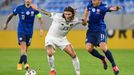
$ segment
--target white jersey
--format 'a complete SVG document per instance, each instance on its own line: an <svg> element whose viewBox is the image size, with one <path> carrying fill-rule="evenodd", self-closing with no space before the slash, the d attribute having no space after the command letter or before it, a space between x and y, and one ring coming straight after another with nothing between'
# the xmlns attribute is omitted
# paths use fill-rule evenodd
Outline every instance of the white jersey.
<svg viewBox="0 0 134 75"><path fill-rule="evenodd" d="M66 37L67 33L75 26L79 24L81 24L82 20L81 22L76 16L74 19L74 20L68 23L67 23L63 17L62 18L62 14L58 13L50 13L52 14L51 18L53 19L52 23L47 34L47 38L49 35L49 37L62 38Z"/></svg>

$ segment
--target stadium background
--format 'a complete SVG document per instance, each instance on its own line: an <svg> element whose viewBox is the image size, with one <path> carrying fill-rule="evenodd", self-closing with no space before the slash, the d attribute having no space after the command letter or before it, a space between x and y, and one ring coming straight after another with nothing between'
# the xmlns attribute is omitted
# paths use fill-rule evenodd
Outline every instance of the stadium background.
<svg viewBox="0 0 134 75"><path fill-rule="evenodd" d="M134 0L101 0L104 2L108 4L109 5L119 5L123 8L118 12L107 13L105 20L107 25L108 37L108 46L113 54L114 57L120 69L120 75L134 75L134 59L133 61L134 53ZM16 33L18 18L17 16L12 19L8 26L8 30L4 31L3 29L2 31L3 24L4 24L7 17L17 5L21 4L25 1L23 0L0 0L0 75L24 75L25 71L16 71L16 65L19 59L20 53L20 49L17 43L17 35ZM113 73L110 67L111 67L109 61L108 64L108 70L104 71L102 67L101 61L89 55L85 49L85 34L87 29L88 28L80 25L74 28L67 36L70 41L74 47L77 54L79 58L81 66L81 69L82 75L113 75ZM43 52L44 44L44 38L47 32L47 31L51 24L51 19L44 15L43 14L44 24L44 29L45 33L44 37L39 37L39 24L36 18L35 22L35 26L34 29L35 29L32 41L32 43L28 51L28 60L31 68L35 69L38 74L39 75L48 75L49 73L49 67L47 61L46 54L47 56L46 52ZM83 15L84 9L87 5L90 0L33 0L33 4L34 3L38 4L39 7L47 10L53 12L62 12L65 6L71 5L72 6L77 9L77 16L81 18ZM75 75L71 60L70 59L65 53L60 51L61 50L56 50L55 57L56 61L55 66L56 64L57 75Z"/></svg>

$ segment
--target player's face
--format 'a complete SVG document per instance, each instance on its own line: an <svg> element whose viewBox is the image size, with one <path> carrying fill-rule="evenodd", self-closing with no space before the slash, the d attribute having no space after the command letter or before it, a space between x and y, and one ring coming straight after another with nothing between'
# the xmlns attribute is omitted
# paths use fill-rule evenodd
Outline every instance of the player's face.
<svg viewBox="0 0 134 75"><path fill-rule="evenodd" d="M68 11L65 11L64 14L65 19L68 21L72 20L73 15L72 12Z"/></svg>
<svg viewBox="0 0 134 75"><path fill-rule="evenodd" d="M95 7L100 5L101 4L101 0L92 0L93 6Z"/></svg>
<svg viewBox="0 0 134 75"><path fill-rule="evenodd" d="M33 0L25 0L25 4L30 5L32 1Z"/></svg>

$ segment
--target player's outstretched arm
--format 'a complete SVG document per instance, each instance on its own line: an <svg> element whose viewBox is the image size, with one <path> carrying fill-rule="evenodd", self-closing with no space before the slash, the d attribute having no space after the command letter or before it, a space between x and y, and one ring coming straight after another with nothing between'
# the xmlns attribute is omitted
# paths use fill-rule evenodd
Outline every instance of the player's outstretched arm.
<svg viewBox="0 0 134 75"><path fill-rule="evenodd" d="M40 25L40 36L42 37L44 33L43 26L43 21L42 17L37 18L39 19Z"/></svg>
<svg viewBox="0 0 134 75"><path fill-rule="evenodd" d="M110 10L113 11L117 11L121 9L121 7L119 6L114 6L110 7Z"/></svg>
<svg viewBox="0 0 134 75"><path fill-rule="evenodd" d="M89 12L87 8L86 8L84 12L83 21L82 20L82 25L86 26L87 24L87 19L89 15Z"/></svg>
<svg viewBox="0 0 134 75"><path fill-rule="evenodd" d="M13 13L9 15L6 21L6 22L3 27L3 30L6 30L8 26L7 26L10 21L14 15Z"/></svg>
<svg viewBox="0 0 134 75"><path fill-rule="evenodd" d="M43 9L37 7L37 5L33 4L32 3L31 7L36 10L50 17L51 17L51 13Z"/></svg>

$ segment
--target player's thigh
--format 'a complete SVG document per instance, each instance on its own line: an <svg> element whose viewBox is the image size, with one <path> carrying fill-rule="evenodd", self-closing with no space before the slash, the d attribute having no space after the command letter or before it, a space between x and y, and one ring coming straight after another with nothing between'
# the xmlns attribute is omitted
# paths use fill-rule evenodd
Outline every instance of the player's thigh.
<svg viewBox="0 0 134 75"><path fill-rule="evenodd" d="M96 42L97 38L96 40L95 33L93 33L89 32L86 37L86 48L89 52L93 50L94 46L97 45Z"/></svg>
<svg viewBox="0 0 134 75"><path fill-rule="evenodd" d="M26 37L24 33L18 33L18 43L20 46L21 42L25 42L26 44Z"/></svg>
<svg viewBox="0 0 134 75"><path fill-rule="evenodd" d="M56 40L50 37L46 37L45 40L45 45L48 55L50 56L54 54L55 46L54 42L52 41Z"/></svg>
<svg viewBox="0 0 134 75"><path fill-rule="evenodd" d="M76 56L76 54L72 46L71 45L71 44L67 45L66 46L64 49L65 52L73 58L77 57Z"/></svg>
<svg viewBox="0 0 134 75"><path fill-rule="evenodd" d="M32 39L32 34L27 34L26 37L26 45L29 46L30 46Z"/></svg>
<svg viewBox="0 0 134 75"><path fill-rule="evenodd" d="M107 44L104 42L102 42L99 44L101 49L105 52L106 52L108 48L107 49Z"/></svg>
<svg viewBox="0 0 134 75"><path fill-rule="evenodd" d="M63 51L66 46L72 44L67 40L66 36L65 38L58 38L55 42L55 43L59 49L60 47L61 51L62 49Z"/></svg>
<svg viewBox="0 0 134 75"><path fill-rule="evenodd" d="M107 40L107 36L106 33L99 33L98 35L100 36L97 36L97 41L100 47L103 51L106 51L107 49L107 42L106 44Z"/></svg>

